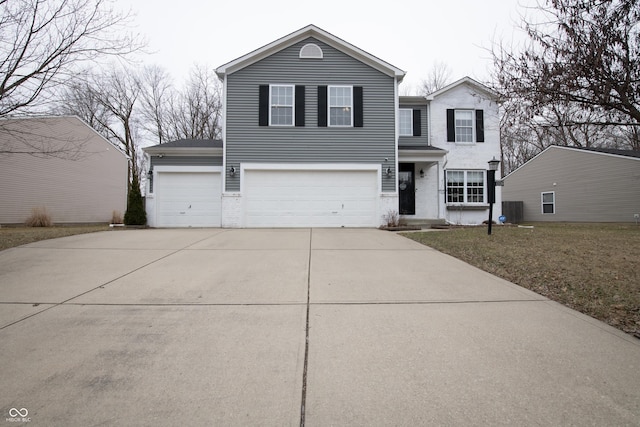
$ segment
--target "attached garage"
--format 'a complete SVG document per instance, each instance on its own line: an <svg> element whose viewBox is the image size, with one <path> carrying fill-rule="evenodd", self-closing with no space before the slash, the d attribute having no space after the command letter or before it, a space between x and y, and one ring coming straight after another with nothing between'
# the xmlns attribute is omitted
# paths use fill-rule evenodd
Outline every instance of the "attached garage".
<svg viewBox="0 0 640 427"><path fill-rule="evenodd" d="M147 155L148 174L145 187L147 222L150 227L221 227L222 169L222 156L223 146L221 140L177 140L142 149Z"/></svg>
<svg viewBox="0 0 640 427"><path fill-rule="evenodd" d="M219 227L221 223L221 172L158 172L156 186L156 227Z"/></svg>
<svg viewBox="0 0 640 427"><path fill-rule="evenodd" d="M308 168L304 169L265 169L246 167L243 174L244 221L245 227L374 227L378 225L377 214L377 203L380 191L378 169L345 169L333 170Z"/></svg>

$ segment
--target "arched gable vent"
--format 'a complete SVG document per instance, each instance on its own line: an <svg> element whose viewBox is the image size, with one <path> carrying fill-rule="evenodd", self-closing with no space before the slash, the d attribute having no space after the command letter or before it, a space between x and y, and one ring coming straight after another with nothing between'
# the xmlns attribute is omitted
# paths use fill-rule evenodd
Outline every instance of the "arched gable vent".
<svg viewBox="0 0 640 427"><path fill-rule="evenodd" d="M317 45L313 43L308 43L303 46L300 50L299 55L300 58L311 59L323 59L323 52L321 48Z"/></svg>

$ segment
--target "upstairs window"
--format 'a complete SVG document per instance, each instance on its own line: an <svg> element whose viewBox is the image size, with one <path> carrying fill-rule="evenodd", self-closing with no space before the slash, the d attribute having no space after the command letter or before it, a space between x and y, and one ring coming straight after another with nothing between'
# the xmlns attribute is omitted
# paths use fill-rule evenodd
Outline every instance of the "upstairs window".
<svg viewBox="0 0 640 427"><path fill-rule="evenodd" d="M400 108L399 111L399 132L400 136L421 136L422 131L421 120L421 109L412 109Z"/></svg>
<svg viewBox="0 0 640 427"><path fill-rule="evenodd" d="M473 112L470 110L455 110L455 142L474 142L473 127Z"/></svg>
<svg viewBox="0 0 640 427"><path fill-rule="evenodd" d="M270 85L270 125L283 126L293 126L294 108L294 86L290 85Z"/></svg>
<svg viewBox="0 0 640 427"><path fill-rule="evenodd" d="M270 85L259 85L258 106L258 125L266 127L271 126L288 126L305 127L305 86L276 84Z"/></svg>
<svg viewBox="0 0 640 427"><path fill-rule="evenodd" d="M413 136L413 109L399 109L399 126L400 136Z"/></svg>
<svg viewBox="0 0 640 427"><path fill-rule="evenodd" d="M466 143L484 142L484 117L483 110L461 109L447 109L446 113L447 117L447 142Z"/></svg>
<svg viewBox="0 0 640 427"><path fill-rule="evenodd" d="M364 91L362 86L323 86L317 86L318 95L317 104L318 112L317 127L352 127L359 128L364 126Z"/></svg>
<svg viewBox="0 0 640 427"><path fill-rule="evenodd" d="M352 126L353 120L353 107L352 86L329 86L329 126Z"/></svg>

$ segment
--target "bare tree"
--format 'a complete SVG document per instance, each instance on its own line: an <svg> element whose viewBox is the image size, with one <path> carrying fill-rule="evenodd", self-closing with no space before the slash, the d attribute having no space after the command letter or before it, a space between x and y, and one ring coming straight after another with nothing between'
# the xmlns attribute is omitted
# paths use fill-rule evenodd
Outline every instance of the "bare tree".
<svg viewBox="0 0 640 427"><path fill-rule="evenodd" d="M106 56L123 56L139 50L142 46L137 37L125 31L131 16L114 11L107 0L2 0L0 4L0 118L18 112L27 112L41 105L49 88L75 80L81 64Z"/></svg>
<svg viewBox="0 0 640 427"><path fill-rule="evenodd" d="M598 121L606 121L599 115L608 113L598 110L587 110L571 105L551 104L542 109L535 115L525 114L517 99L508 101L502 104L502 114L500 126L501 132L501 146L503 157L503 173L509 173L551 145L556 145L576 147L600 147L624 149L635 149L630 143L634 135L629 133L634 127L607 125L598 125Z"/></svg>
<svg viewBox="0 0 640 427"><path fill-rule="evenodd" d="M421 94L426 96L444 87L450 83L451 75L451 69L446 63L437 61L433 64L426 78L422 80L420 91Z"/></svg>
<svg viewBox="0 0 640 427"><path fill-rule="evenodd" d="M202 139L219 139L221 135L221 125L222 103L221 86L219 80L211 68L195 65L183 91L179 94L177 104L173 111L174 137L177 139L181 138Z"/></svg>
<svg viewBox="0 0 640 427"><path fill-rule="evenodd" d="M493 47L494 73L494 90L501 94L504 100L505 114L501 130L504 155L514 155L513 159L505 159L505 165L512 161L516 167L551 144L590 147L638 148L638 128L640 121L640 0L546 0L535 9L543 19L523 18L522 26L529 38L525 46L513 49L498 45Z"/></svg>
<svg viewBox="0 0 640 427"><path fill-rule="evenodd" d="M141 96L141 116L144 120L146 129L160 144L174 140L183 139L221 139L221 124L222 104L221 85L213 70L207 67L195 65L187 81L181 90L176 89L172 84L168 74L162 69L158 67L149 67L145 69L140 80L143 88Z"/></svg>
<svg viewBox="0 0 640 427"><path fill-rule="evenodd" d="M220 121L222 108L220 83L214 73L202 67L195 67L182 93L176 91L167 72L160 67L152 66L137 70L124 67L113 67L108 71L93 74L84 81L80 81L66 88L59 96L63 101L57 112L79 116L126 154L130 159L130 181L135 177L141 178L140 173L144 168L141 147L144 141L154 139L161 143L179 139L217 139L221 137Z"/></svg>
<svg viewBox="0 0 640 427"><path fill-rule="evenodd" d="M526 107L534 113L550 104L572 104L587 109L602 109L613 114L601 117L597 124L631 125L636 126L640 124L640 0L546 0L546 6L539 6L540 10L547 18L548 24L523 21L523 26L529 37L529 44L520 52L513 52L500 46L494 49L493 55L498 87L508 97L519 97L527 101Z"/></svg>
<svg viewBox="0 0 640 427"><path fill-rule="evenodd" d="M94 74L84 82L79 83L66 90L62 96L64 100L64 107L61 111L65 113L78 115L128 156L130 160L129 169L129 179L140 178L141 162L139 154L139 139L141 135L141 126L138 111L138 105L142 90L139 76L131 69L114 67L107 71Z"/></svg>
<svg viewBox="0 0 640 427"><path fill-rule="evenodd" d="M140 81L142 86L141 100L141 119L145 130L156 138L159 144L171 141L175 136L171 133L174 113L172 112L176 103L177 94L172 84L171 79L166 70L158 66L149 66L144 68L140 77Z"/></svg>

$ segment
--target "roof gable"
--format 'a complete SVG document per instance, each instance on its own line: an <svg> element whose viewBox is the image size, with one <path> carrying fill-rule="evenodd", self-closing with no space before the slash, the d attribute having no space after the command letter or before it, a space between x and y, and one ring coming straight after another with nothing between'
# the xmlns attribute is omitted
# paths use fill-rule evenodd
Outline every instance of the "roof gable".
<svg viewBox="0 0 640 427"><path fill-rule="evenodd" d="M13 117L0 119L0 145L4 145L8 152L14 154L29 154L38 157L55 157L76 160L98 153L108 151L112 148L125 159L129 157L117 146L112 143L78 116L74 115L44 116Z"/></svg>
<svg viewBox="0 0 640 427"><path fill-rule="evenodd" d="M308 38L314 38L360 61L385 74L398 79L399 83L403 79L406 72L331 34L313 25L309 25L296 31L221 66L216 69L216 73L221 80L226 75L231 74L261 60L278 52L292 45Z"/></svg>
<svg viewBox="0 0 640 427"><path fill-rule="evenodd" d="M607 156L611 156L619 158L628 158L632 160L640 160L640 151L612 149L607 148L575 147L551 145L524 163L504 177L503 180L506 180L513 175L520 172L523 169L534 163L538 159L547 155L554 150L563 150L594 155Z"/></svg>
<svg viewBox="0 0 640 427"><path fill-rule="evenodd" d="M472 88L473 90L482 94L488 98L494 100L498 100L498 94L483 84L467 76L442 88L426 96L426 99L430 101L443 94L460 86L466 85Z"/></svg>

